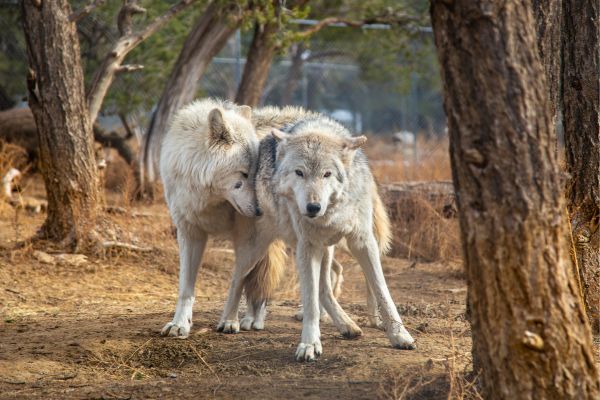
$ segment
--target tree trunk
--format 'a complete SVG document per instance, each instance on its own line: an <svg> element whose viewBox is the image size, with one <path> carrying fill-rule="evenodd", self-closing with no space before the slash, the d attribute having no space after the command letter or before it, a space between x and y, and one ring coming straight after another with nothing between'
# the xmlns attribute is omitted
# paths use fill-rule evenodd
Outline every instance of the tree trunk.
<svg viewBox="0 0 600 400"><path fill-rule="evenodd" d="M86 238L90 230L94 229L96 221L98 190L97 170L94 157L92 127L90 123L86 106L79 44L75 24L68 21L71 10L68 0L42 1L24 0L22 4L24 25L30 68L28 79L29 101L38 129L41 167L48 199L48 214L41 233L50 239L76 245Z"/></svg>
<svg viewBox="0 0 600 400"><path fill-rule="evenodd" d="M537 38L538 50L544 67L547 85L546 86L551 109L551 115L556 127L556 122L557 112L559 108L559 101L561 81L561 34L562 12L562 0L533 0L533 7L537 30Z"/></svg>
<svg viewBox="0 0 600 400"><path fill-rule="evenodd" d="M563 120L565 141L567 170L570 176L567 186L567 204L571 219L572 232L580 276L588 315L595 329L600 329L600 232L598 228L600 216L600 83L599 49L600 45L600 4L595 0L581 1L563 0L564 9L563 52Z"/></svg>
<svg viewBox="0 0 600 400"><path fill-rule="evenodd" d="M241 81L234 101L238 104L245 104L253 107L259 105L265 84L267 80L272 61L276 50L276 45L274 35L278 32L277 22L275 21L263 25L256 23L252 42L248 54Z"/></svg>
<svg viewBox="0 0 600 400"><path fill-rule="evenodd" d="M224 7L217 2L211 2L203 14L192 29L186 40L170 75L169 79L153 114L145 140L143 152L143 163L146 173L146 177L149 182L154 182L157 176L156 169L160 152L160 145L163 136L166 132L170 118L176 111L194 98L197 90L197 83L213 58L225 44L228 38L235 32L241 21L241 10L235 4Z"/></svg>
<svg viewBox="0 0 600 400"><path fill-rule="evenodd" d="M520 2L458 0L453 2L433 1L431 14L445 92L444 108L448 117L451 161L457 198L468 286L468 299L473 339L473 360L476 372L481 372L483 398L490 399L597 399L600 395L597 367L594 362L591 333L579 295L566 240L565 210L555 153L551 150L552 126L543 70L537 50L533 14L530 3Z"/></svg>

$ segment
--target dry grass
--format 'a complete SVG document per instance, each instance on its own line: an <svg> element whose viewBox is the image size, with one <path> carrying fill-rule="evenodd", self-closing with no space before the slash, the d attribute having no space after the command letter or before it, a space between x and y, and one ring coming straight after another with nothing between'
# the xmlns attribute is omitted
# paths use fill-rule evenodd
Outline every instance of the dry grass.
<svg viewBox="0 0 600 400"><path fill-rule="evenodd" d="M371 169L380 184L408 181L438 181L451 180L451 173L448 149L448 141L447 137L435 139L426 139L422 137L417 138L416 146L417 150L417 155L405 153L402 148L395 145L390 137L369 137L365 151L370 160Z"/></svg>
<svg viewBox="0 0 600 400"><path fill-rule="evenodd" d="M420 195L388 206L394 229L393 256L429 262L440 261L455 264L460 262L462 256L461 251L458 222L456 218L447 218L442 214L443 204L441 200L433 202L424 196ZM395 145L389 137L370 137L366 150L374 175L380 184L410 181L451 181L451 174L447 138L430 139L418 138L416 143L417 155L405 153L402 148ZM456 271L461 273L460 268Z"/></svg>

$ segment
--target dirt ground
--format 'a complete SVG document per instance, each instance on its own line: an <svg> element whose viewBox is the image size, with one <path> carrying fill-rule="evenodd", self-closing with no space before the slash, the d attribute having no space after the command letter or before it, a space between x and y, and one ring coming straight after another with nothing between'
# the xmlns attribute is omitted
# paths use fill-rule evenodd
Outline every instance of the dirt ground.
<svg viewBox="0 0 600 400"><path fill-rule="evenodd" d="M299 306L298 286L292 262L282 286L269 308L265 331L229 335L215 332L233 264L233 253L227 241L213 241L207 252L200 274L192 335L186 340L160 337L159 331L172 316L176 300L178 257L169 217L165 205L135 206L110 218L119 229L115 234L151 251L121 251L81 260L63 260L51 246L39 245L15 249L16 242L33 234L45 217L18 212L7 205L0 205L0 398L89 399L199 398L296 399L448 398L450 392L457 396L474 391L462 373L470 369L470 331L464 317L466 291L459 266L440 263L425 264L401 259L385 258L383 264L388 284L406 325L417 341L418 349L413 351L391 349L383 331L366 327L365 289L363 276L354 260L341 253L337 256L345 267L345 281L341 304L363 328L363 336L353 340L343 339L330 323L322 323L323 354L315 363L297 363L293 356L300 336L301 324L293 318ZM51 255L46 263L39 250Z"/></svg>

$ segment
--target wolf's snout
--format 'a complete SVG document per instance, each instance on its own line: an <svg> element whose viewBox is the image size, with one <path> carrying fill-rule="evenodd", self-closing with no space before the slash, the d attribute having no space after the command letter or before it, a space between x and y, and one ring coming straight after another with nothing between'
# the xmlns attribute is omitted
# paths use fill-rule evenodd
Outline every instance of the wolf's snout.
<svg viewBox="0 0 600 400"><path fill-rule="evenodd" d="M255 209L255 216L259 217L263 215L263 211L262 210L258 205Z"/></svg>
<svg viewBox="0 0 600 400"><path fill-rule="evenodd" d="M315 217L317 214L321 209L321 205L318 203L308 203L306 207L308 215L311 217Z"/></svg>

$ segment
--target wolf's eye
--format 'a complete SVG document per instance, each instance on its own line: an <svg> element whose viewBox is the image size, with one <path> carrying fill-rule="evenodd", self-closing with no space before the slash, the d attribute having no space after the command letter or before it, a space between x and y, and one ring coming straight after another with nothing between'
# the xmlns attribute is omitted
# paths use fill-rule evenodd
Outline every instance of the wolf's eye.
<svg viewBox="0 0 600 400"><path fill-rule="evenodd" d="M243 178L247 179L248 178L248 174L243 172L240 174L244 177Z"/></svg>
<svg viewBox="0 0 600 400"><path fill-rule="evenodd" d="M327 178L331 176L331 172L329 171L327 171L324 175L325 178Z"/></svg>
<svg viewBox="0 0 600 400"><path fill-rule="evenodd" d="M242 182L240 181L238 181L234 186L235 189L238 189L242 187Z"/></svg>
<svg viewBox="0 0 600 400"><path fill-rule="evenodd" d="M303 177L304 176L302 171L298 169L296 171L295 169L295 174L300 177Z"/></svg>

